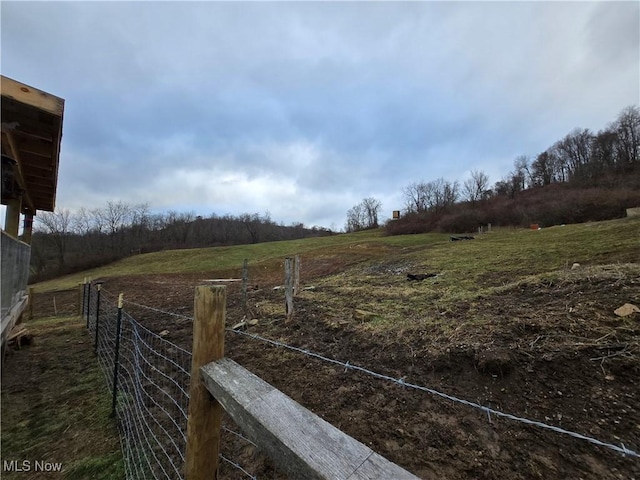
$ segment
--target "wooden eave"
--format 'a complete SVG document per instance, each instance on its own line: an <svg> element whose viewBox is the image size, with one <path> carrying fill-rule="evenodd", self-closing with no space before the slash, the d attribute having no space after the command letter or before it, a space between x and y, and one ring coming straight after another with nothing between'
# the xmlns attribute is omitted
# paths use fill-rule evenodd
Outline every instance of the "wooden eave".
<svg viewBox="0 0 640 480"><path fill-rule="evenodd" d="M22 201L22 212L35 214L36 210L53 211L55 207L64 107L64 99L0 75L1 109L2 154L7 155L14 159L17 163L14 169L14 178L23 192ZM9 200L3 191L2 196L2 204Z"/></svg>

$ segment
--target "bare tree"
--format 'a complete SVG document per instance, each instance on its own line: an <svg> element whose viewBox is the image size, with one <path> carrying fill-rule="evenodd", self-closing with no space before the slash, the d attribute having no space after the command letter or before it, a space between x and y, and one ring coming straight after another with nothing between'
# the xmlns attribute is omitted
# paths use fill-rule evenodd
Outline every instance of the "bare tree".
<svg viewBox="0 0 640 480"><path fill-rule="evenodd" d="M591 151L591 162L594 162L605 168L613 169L618 164L617 155L618 151L617 147L618 141L618 134L615 130L609 129L598 131L598 134L593 137Z"/></svg>
<svg viewBox="0 0 640 480"><path fill-rule="evenodd" d="M85 207L81 207L72 218L72 228L73 232L77 234L82 236L87 235L92 231L93 227L92 216L90 212Z"/></svg>
<svg viewBox="0 0 640 480"><path fill-rule="evenodd" d="M560 161L562 168L566 170L566 180L569 180L577 174L581 168L589 162L591 155L591 148L593 136L589 130L576 128L562 139L554 145L555 151Z"/></svg>
<svg viewBox="0 0 640 480"><path fill-rule="evenodd" d="M378 221L379 213L382 207L382 203L378 200L372 197L369 197L364 199L358 204L352 207L347 213L347 221L344 229L349 232L373 228L377 228L379 225Z"/></svg>
<svg viewBox="0 0 640 480"><path fill-rule="evenodd" d="M494 186L494 190L497 195L506 196L510 198L515 198L516 194L522 190L522 180L521 176L512 172L511 174L504 176L501 181L496 182Z"/></svg>
<svg viewBox="0 0 640 480"><path fill-rule="evenodd" d="M105 224L110 238L110 246L112 251L116 251L118 247L116 240L117 235L123 228L129 224L131 216L131 206L121 201L116 202L108 201L106 207L98 212L97 214L101 219L103 224ZM123 241L121 237L119 241Z"/></svg>
<svg viewBox="0 0 640 480"><path fill-rule="evenodd" d="M148 227L150 218L150 208L149 203L143 203L134 205L130 209L131 221L132 225L137 225L143 227Z"/></svg>
<svg viewBox="0 0 640 480"><path fill-rule="evenodd" d="M121 201L116 202L108 201L106 207L103 211L104 218L110 235L113 235L124 227L129 223L132 211L131 206Z"/></svg>
<svg viewBox="0 0 640 480"><path fill-rule="evenodd" d="M618 136L618 158L623 167L628 166L640 161L640 109L636 106L631 106L624 109L620 114L614 125Z"/></svg>
<svg viewBox="0 0 640 480"><path fill-rule="evenodd" d="M488 191L489 181L489 177L485 172L478 170L471 170L471 177L464 182L463 191L463 196L469 201L474 203L486 197L486 192Z"/></svg>
<svg viewBox="0 0 640 480"><path fill-rule="evenodd" d="M368 197L362 200L362 207L365 213L367 221L367 228L378 228L379 224L378 219L379 213L382 207L382 204L379 200L372 197Z"/></svg>
<svg viewBox="0 0 640 480"><path fill-rule="evenodd" d="M403 189L403 194L405 201L405 207L408 213L418 213L426 211L428 208L427 198L428 194L428 188L426 182L414 182Z"/></svg>
<svg viewBox="0 0 640 480"><path fill-rule="evenodd" d="M428 182L425 189L428 208L431 211L437 212L445 210L457 202L460 195L460 187L458 181L452 182L448 181L441 177L432 182Z"/></svg>
<svg viewBox="0 0 640 480"><path fill-rule="evenodd" d="M347 215L347 221L345 227L345 232L353 232L361 230L366 228L366 215L363 208L361 202L348 210Z"/></svg>
<svg viewBox="0 0 640 480"><path fill-rule="evenodd" d="M36 228L47 234L52 241L57 253L58 265L63 266L65 261L65 257L67 249L67 241L71 228L72 221L70 211L66 209L59 209L53 212L41 212L36 218Z"/></svg>
<svg viewBox="0 0 640 480"><path fill-rule="evenodd" d="M525 155L519 155L514 161L514 169L511 175L514 182L519 182L519 191L525 190L532 182L532 178L529 166L529 158Z"/></svg>
<svg viewBox="0 0 640 480"><path fill-rule="evenodd" d="M543 186L551 184L557 177L557 159L554 154L552 149L547 150L547 151L540 153L532 163L531 166L531 180L533 186Z"/></svg>
<svg viewBox="0 0 640 480"><path fill-rule="evenodd" d="M430 211L440 211L446 209L458 201L460 194L460 186L458 182L450 182L441 177L433 181L413 183L407 186L403 191L405 202L405 207L408 213L418 213Z"/></svg>

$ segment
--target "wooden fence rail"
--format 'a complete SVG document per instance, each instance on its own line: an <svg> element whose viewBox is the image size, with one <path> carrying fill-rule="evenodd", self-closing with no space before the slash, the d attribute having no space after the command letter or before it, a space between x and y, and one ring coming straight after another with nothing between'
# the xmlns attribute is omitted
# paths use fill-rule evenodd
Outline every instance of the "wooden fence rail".
<svg viewBox="0 0 640 480"><path fill-rule="evenodd" d="M217 478L217 463L220 429L220 407L224 408L247 437L271 458L277 466L293 478L358 480L371 479L413 480L418 478L375 452L365 445L349 436L297 403L283 393L231 360L224 357L225 287L197 287L195 305L193 355L187 435L186 478L192 480Z"/></svg>
<svg viewBox="0 0 640 480"><path fill-rule="evenodd" d="M271 458L277 466L293 478L306 479L390 479L401 480L418 478L375 452L365 445L349 436L302 406L286 395L230 359L224 358L201 367L200 374L208 391L223 407L247 437Z"/></svg>

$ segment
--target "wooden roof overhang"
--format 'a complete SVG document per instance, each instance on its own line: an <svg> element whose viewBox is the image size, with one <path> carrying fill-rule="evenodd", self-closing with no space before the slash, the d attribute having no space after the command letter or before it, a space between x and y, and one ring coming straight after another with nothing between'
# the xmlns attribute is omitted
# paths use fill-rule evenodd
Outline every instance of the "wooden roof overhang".
<svg viewBox="0 0 640 480"><path fill-rule="evenodd" d="M2 189L2 204L17 196L22 195L22 213L36 214L36 210L53 211L55 207L64 106L63 99L4 76L0 76L1 108L1 142L3 165L5 171L5 161L9 162L9 158L16 161L12 169L15 188Z"/></svg>

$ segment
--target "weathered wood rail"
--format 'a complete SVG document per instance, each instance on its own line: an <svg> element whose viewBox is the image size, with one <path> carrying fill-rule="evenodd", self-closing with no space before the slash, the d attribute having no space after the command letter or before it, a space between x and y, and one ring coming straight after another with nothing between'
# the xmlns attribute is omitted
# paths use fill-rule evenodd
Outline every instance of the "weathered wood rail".
<svg viewBox="0 0 640 480"><path fill-rule="evenodd" d="M222 406L249 439L255 443L284 471L294 478L307 479L393 479L398 480L418 478L375 452L365 445L349 436L299 404L286 395L230 359L224 358L215 362L211 362L200 369L201 377L207 389Z"/></svg>
<svg viewBox="0 0 640 480"><path fill-rule="evenodd" d="M224 357L224 330L226 303L226 286L197 287L195 305L193 355L187 435L186 466L185 471L187 480L199 480L217 478L218 456L220 441L220 418L222 408L226 411L249 439L265 452L280 469L296 479L368 480L413 480L417 477L381 456L362 443L354 439L311 412L272 386L233 361Z"/></svg>

